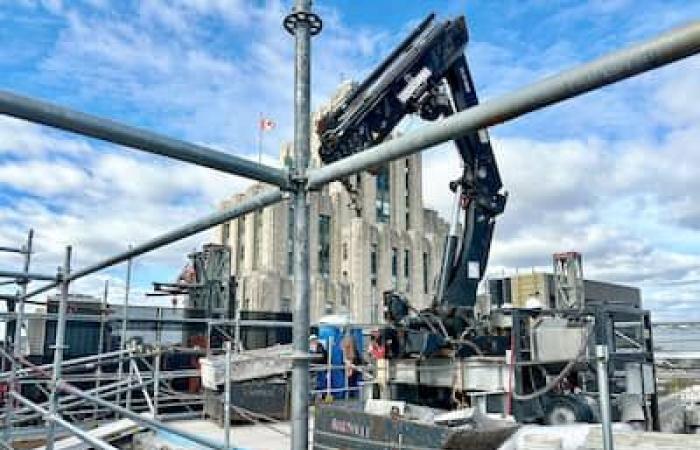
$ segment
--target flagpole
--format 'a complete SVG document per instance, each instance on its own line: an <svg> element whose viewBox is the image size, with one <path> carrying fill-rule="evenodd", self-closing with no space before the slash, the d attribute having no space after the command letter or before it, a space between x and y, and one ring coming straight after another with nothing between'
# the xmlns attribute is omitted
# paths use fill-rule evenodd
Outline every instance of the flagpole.
<svg viewBox="0 0 700 450"><path fill-rule="evenodd" d="M258 164L262 164L262 150L263 128L263 116L262 112L259 113L258 134Z"/></svg>

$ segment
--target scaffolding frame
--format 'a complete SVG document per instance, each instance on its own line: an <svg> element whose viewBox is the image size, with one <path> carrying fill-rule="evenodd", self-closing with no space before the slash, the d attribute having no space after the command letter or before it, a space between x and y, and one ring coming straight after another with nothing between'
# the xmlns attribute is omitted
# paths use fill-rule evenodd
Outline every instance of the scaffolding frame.
<svg viewBox="0 0 700 450"><path fill-rule="evenodd" d="M228 443L210 440L172 427L155 418L146 417L73 386L62 378L64 336L66 327L66 308L71 281L115 265L287 198L294 202L294 274L295 296L293 330L292 432L291 449L300 450L308 448L309 359L308 347L309 325L309 213L307 201L308 192L349 175L429 148L472 132L505 122L545 107L673 62L700 52L700 21L695 21L643 43L621 50L488 101L326 166L309 170L310 136L310 77L311 37L321 31L321 19L311 10L311 0L296 0L291 12L284 20L284 26L295 38L294 116L294 156L291 170L278 169L215 150L17 94L0 90L0 113L44 125L259 181L275 186L233 207L190 223L110 258L76 271L70 271L70 247L66 247L66 257L60 273L55 277L29 273L29 251L11 248L3 249L27 255L23 272L0 272L0 275L19 279L22 292L17 296L20 306L28 298L59 286L61 290L49 406L47 410L22 397L12 382L10 396L47 418L50 439L57 424L98 448L112 449L108 443L86 436L85 432L60 418L58 392L64 392L129 418L151 429L164 430L210 448L227 448ZM49 283L30 292L25 291L30 280L43 280ZM24 319L23 306L15 316L18 329ZM11 439L11 420L4 436ZM19 358L12 357L12 364L16 366ZM14 352L18 353L19 342L15 342ZM53 442L47 442L47 448L52 448Z"/></svg>

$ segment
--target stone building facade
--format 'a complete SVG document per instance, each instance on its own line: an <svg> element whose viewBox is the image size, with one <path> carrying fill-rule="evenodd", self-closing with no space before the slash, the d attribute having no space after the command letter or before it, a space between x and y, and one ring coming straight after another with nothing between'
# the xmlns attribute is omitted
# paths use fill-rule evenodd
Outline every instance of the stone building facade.
<svg viewBox="0 0 700 450"><path fill-rule="evenodd" d="M310 218L311 322L327 314L348 313L354 321L363 323L378 322L382 317L381 301L384 290L395 289L404 293L417 308L427 306L432 299L440 266L440 261L448 225L436 212L423 207L421 154L417 154L390 163L374 171L352 176L345 184L334 182L310 194ZM244 310L291 311L293 302L292 259L294 244L292 238L292 204L287 200L221 225L216 231L215 241L232 247L232 270L238 280L237 296ZM222 202L221 208L230 207L268 187L257 183L244 192ZM313 137L311 166L318 166L320 162L315 151L319 144ZM281 151L282 163L288 165L292 150L288 144Z"/></svg>

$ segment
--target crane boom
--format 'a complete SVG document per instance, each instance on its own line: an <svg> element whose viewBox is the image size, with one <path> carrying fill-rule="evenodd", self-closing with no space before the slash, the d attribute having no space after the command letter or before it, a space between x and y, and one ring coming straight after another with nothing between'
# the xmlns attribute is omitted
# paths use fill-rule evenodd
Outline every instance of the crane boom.
<svg viewBox="0 0 700 450"><path fill-rule="evenodd" d="M468 39L468 34L464 17L438 22L432 13L361 83L352 89L338 105L323 115L316 124L320 141L319 156L324 163L330 163L367 149L383 141L407 114L418 114L423 119L431 121L471 107L479 103L464 52ZM467 313L472 310L476 300L477 287L485 272L496 216L504 210L506 197L501 193L502 183L487 131L483 129L469 134L454 141L465 168L460 178L450 184L464 212L463 233L461 238L453 232L446 241L440 287L436 296L436 302L442 311L458 309Z"/></svg>

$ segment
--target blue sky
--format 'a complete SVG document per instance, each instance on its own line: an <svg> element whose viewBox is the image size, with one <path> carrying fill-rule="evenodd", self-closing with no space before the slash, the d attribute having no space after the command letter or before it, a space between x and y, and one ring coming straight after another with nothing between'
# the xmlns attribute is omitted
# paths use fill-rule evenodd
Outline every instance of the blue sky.
<svg viewBox="0 0 700 450"><path fill-rule="evenodd" d="M533 268L548 269L552 252L573 249L584 252L584 271L588 276L641 286L646 304L662 319L700 318L700 207L695 199L700 188L700 60L696 57L491 129L505 185L510 192L509 205L498 225L491 263L492 273ZM86 0L62 1L0 0L0 87L208 145L256 160L257 119L261 112L277 122L277 128L265 137L264 162L276 165L279 146L292 137L292 40L279 26L291 3L235 0L129 1ZM0 244L19 243L30 225L37 230L36 269L53 271L61 260L62 246L73 243L78 267L210 212L224 198L248 185L244 180L6 118L0 120ZM313 42L313 104L323 103L343 78L359 79L431 10L443 17L466 14L470 35L467 53L482 101L700 17L700 3L685 1L420 1L355 1L315 2L325 30ZM136 290L142 293L152 280L170 280L185 262L185 254L210 237L205 233L137 260ZM443 185L430 180L454 177L455 153L446 145L425 153L425 203L446 213L450 199ZM105 277L111 279L113 300L123 295L123 266L82 281L78 289L97 294ZM18 267L16 258L1 255L2 267Z"/></svg>

